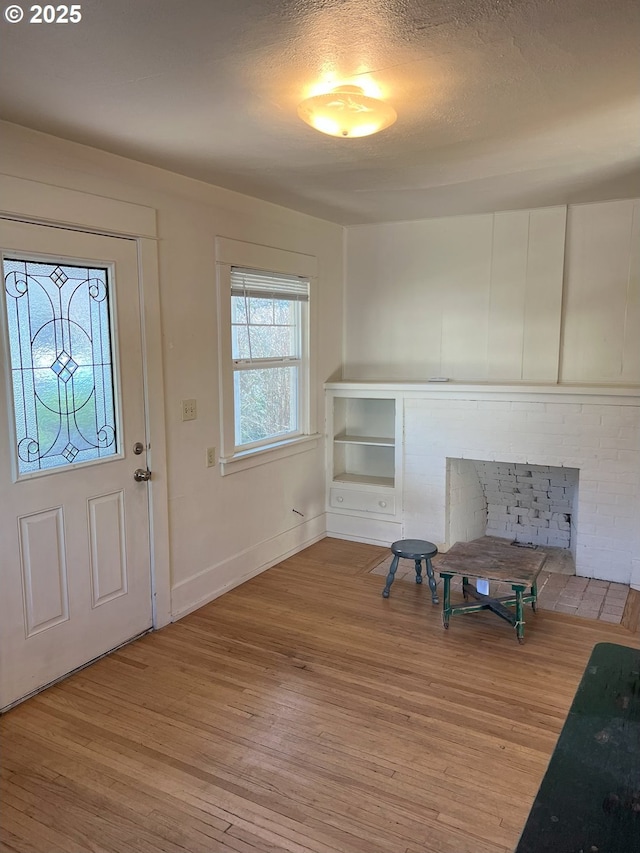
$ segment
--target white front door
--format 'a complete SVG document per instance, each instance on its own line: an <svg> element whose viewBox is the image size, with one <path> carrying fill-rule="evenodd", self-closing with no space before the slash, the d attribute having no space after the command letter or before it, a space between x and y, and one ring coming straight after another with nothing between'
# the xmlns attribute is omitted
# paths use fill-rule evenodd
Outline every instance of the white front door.
<svg viewBox="0 0 640 853"><path fill-rule="evenodd" d="M152 627L148 497L148 482L133 480L136 468L146 472L146 440L137 247L134 240L100 236L53 227L0 220L3 279L0 319L2 369L0 403L0 708L4 708Z"/></svg>

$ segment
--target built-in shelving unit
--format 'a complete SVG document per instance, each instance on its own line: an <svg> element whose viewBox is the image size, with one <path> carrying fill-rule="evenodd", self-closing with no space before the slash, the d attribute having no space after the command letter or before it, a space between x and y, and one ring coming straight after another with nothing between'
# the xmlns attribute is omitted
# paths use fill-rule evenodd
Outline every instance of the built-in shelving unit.
<svg viewBox="0 0 640 853"><path fill-rule="evenodd" d="M328 457L328 495L329 533L347 533L356 526L360 535L375 541L392 540L395 534L397 505L396 492L398 485L398 413L395 394L367 393L365 389L347 392L337 388L327 390L327 425L329 436Z"/></svg>

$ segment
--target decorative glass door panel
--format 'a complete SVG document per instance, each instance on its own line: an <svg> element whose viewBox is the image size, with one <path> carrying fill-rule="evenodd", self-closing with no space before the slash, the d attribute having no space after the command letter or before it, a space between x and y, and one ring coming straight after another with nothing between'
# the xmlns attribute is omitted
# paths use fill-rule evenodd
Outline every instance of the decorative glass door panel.
<svg viewBox="0 0 640 853"><path fill-rule="evenodd" d="M6 257L3 263L14 409L17 468L20 475L101 459L118 453L118 436L114 399L114 380L109 270L105 268Z"/></svg>

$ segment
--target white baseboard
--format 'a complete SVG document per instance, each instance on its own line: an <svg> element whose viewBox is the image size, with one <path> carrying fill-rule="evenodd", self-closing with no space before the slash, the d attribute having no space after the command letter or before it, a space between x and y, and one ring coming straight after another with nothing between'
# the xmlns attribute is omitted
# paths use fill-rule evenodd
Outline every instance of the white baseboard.
<svg viewBox="0 0 640 853"><path fill-rule="evenodd" d="M193 577L179 583L172 589L171 596L172 621L176 621L271 567L325 537L326 533L326 515L322 514L270 539L241 552L229 559L208 568Z"/></svg>
<svg viewBox="0 0 640 853"><path fill-rule="evenodd" d="M362 537L331 531L327 531L326 535L330 538L358 543L376 545L386 547L390 547L391 541Z"/></svg>

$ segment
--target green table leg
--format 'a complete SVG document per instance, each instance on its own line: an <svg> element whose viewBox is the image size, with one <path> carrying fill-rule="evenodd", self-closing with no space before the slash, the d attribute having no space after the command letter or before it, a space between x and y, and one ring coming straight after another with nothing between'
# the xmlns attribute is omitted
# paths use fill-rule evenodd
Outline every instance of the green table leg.
<svg viewBox="0 0 640 853"><path fill-rule="evenodd" d="M516 596L516 600L515 625L518 642L522 644L524 641L524 625L523 602L522 598L525 588L524 586L515 584L511 586Z"/></svg>
<svg viewBox="0 0 640 853"><path fill-rule="evenodd" d="M440 572L440 577L443 578L443 611L442 613L443 627L448 630L451 612L450 597L450 584L452 575L450 574Z"/></svg>
<svg viewBox="0 0 640 853"><path fill-rule="evenodd" d="M537 579L531 586L531 595L533 596L532 605L532 609L535 614L537 611Z"/></svg>

